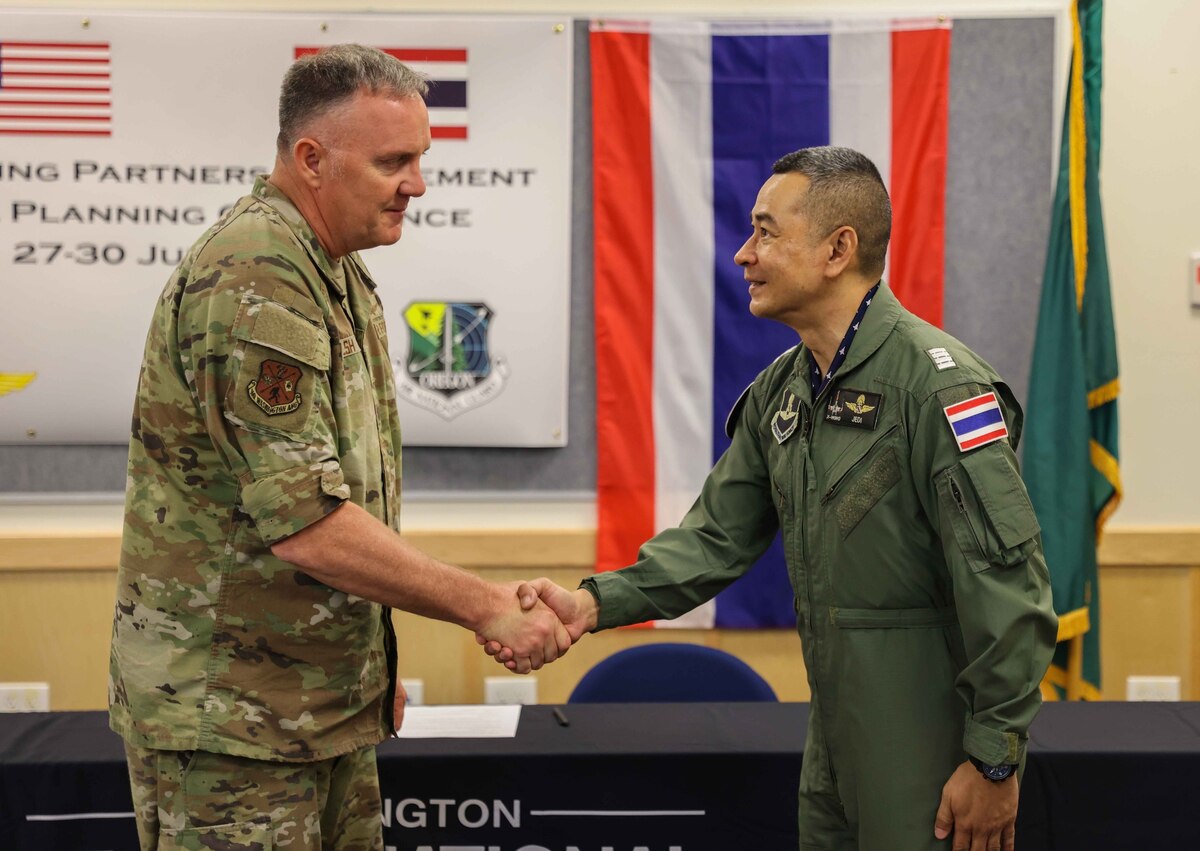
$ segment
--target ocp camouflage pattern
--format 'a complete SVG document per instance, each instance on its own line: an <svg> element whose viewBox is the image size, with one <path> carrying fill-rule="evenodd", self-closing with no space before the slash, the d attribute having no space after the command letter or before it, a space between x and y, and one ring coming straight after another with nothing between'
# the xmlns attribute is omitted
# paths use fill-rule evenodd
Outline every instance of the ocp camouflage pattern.
<svg viewBox="0 0 1200 851"><path fill-rule="evenodd" d="M309 763L268 762L200 751L164 751L125 745L141 851L383 851L381 809L375 750L368 747L340 757Z"/></svg>
<svg viewBox="0 0 1200 851"><path fill-rule="evenodd" d="M193 246L167 284L157 305L146 344L132 420L123 540L114 617L110 678L110 725L133 744L156 749L204 750L261 759L312 761L379 742L390 732L395 653L389 610L324 585L271 554L270 545L314 523L349 499L398 531L400 434L382 309L371 280L357 255L331 259L292 203L260 176L251 195L242 199Z"/></svg>

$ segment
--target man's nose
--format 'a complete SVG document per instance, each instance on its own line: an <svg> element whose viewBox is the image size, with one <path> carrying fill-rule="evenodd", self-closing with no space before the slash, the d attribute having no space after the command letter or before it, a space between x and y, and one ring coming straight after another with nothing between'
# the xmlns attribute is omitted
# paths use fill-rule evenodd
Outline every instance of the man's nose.
<svg viewBox="0 0 1200 851"><path fill-rule="evenodd" d="M427 187L422 174L417 168L412 178L404 182L401 186L401 193L413 197L420 197L425 194Z"/></svg>
<svg viewBox="0 0 1200 851"><path fill-rule="evenodd" d="M740 266L749 266L753 261L752 238L748 238L742 245L735 254L734 259L736 264Z"/></svg>

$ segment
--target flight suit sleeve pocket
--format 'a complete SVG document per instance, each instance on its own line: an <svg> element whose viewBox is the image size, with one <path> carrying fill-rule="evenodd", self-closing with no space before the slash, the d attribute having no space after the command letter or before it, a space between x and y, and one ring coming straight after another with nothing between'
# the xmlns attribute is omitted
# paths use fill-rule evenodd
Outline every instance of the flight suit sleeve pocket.
<svg viewBox="0 0 1200 851"><path fill-rule="evenodd" d="M1040 528L1010 452L996 444L963 456L959 463L942 474L939 483L940 497L959 547L974 571L979 572L992 566L1007 567L1022 563L1036 550Z"/></svg>
<svg viewBox="0 0 1200 851"><path fill-rule="evenodd" d="M325 380L331 357L329 336L325 328L282 304L251 296L244 300L237 314L232 333L238 344L233 355L240 361L235 378L226 391L226 416L234 423L253 430L263 430L286 435L299 435L305 432L312 411L318 383Z"/></svg>

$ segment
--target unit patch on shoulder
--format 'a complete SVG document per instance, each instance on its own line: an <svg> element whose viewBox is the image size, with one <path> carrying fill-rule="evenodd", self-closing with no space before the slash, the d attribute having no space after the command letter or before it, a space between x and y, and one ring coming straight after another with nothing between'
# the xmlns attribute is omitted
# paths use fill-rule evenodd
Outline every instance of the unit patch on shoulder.
<svg viewBox="0 0 1200 851"><path fill-rule="evenodd" d="M778 444L782 444L794 433L800 420L797 397L791 390L785 390L779 408L772 417L771 424L772 432Z"/></svg>
<svg viewBox="0 0 1200 851"><path fill-rule="evenodd" d="M943 347L935 347L927 350L927 354L932 361L935 367L939 372L949 369L958 367L950 353Z"/></svg>
<svg viewBox="0 0 1200 851"><path fill-rule="evenodd" d="M273 360L263 360L260 365L257 379L249 383L247 390L250 398L269 416L291 413L299 408L302 402L302 397L299 390L299 382L302 375L301 370L294 366Z"/></svg>
<svg viewBox="0 0 1200 851"><path fill-rule="evenodd" d="M1009 434L995 392L988 392L946 407L944 411L959 448L963 452L1007 438Z"/></svg>
<svg viewBox="0 0 1200 851"><path fill-rule="evenodd" d="M870 430L875 429L883 397L879 394L846 388L837 390L827 405L825 416L825 420L838 425Z"/></svg>

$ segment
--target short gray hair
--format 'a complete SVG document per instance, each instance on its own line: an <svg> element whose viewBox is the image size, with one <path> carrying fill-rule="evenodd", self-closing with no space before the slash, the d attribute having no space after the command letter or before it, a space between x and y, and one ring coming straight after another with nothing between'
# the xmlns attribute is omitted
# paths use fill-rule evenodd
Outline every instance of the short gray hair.
<svg viewBox="0 0 1200 851"><path fill-rule="evenodd" d="M830 146L801 149L780 158L773 166L772 174L801 173L809 179L810 185L800 210L809 220L817 237L829 234L839 227L850 225L858 234L860 267L868 275L882 274L891 230L892 210L887 190L877 169L868 157L850 148Z"/></svg>
<svg viewBox="0 0 1200 851"><path fill-rule="evenodd" d="M279 130L276 149L282 154L290 149L309 122L346 103L361 91L398 99L416 96L423 97L428 93L428 81L399 60L378 49L356 44L341 44L324 48L316 53L302 56L288 70L282 82L279 101Z"/></svg>

